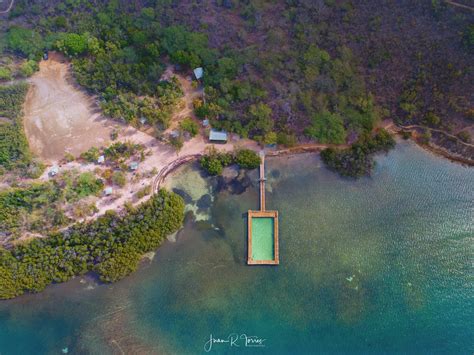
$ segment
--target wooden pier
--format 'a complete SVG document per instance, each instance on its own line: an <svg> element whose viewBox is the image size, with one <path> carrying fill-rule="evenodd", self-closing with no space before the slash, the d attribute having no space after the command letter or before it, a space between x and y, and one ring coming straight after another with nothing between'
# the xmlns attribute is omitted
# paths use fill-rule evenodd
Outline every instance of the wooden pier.
<svg viewBox="0 0 474 355"><path fill-rule="evenodd" d="M278 226L278 211L266 211L265 190L265 185L266 181L265 174L265 155L263 151L259 153L261 161L260 166L259 182L260 196L260 210L258 211L248 210L248 248L247 265L279 265L279 249ZM253 239L266 237L266 235L253 235L253 221L260 218L273 219L273 227L271 231L273 235L273 258L254 258Z"/></svg>
<svg viewBox="0 0 474 355"><path fill-rule="evenodd" d="M260 155L261 162L260 167L260 180L259 178L260 184L260 209L261 211L265 211L265 180L266 182L265 175L265 156L263 152L261 152Z"/></svg>

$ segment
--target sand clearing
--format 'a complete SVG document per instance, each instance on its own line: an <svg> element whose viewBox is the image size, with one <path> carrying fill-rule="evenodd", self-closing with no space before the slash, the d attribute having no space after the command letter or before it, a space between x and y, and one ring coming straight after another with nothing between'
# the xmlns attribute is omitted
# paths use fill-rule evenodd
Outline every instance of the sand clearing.
<svg viewBox="0 0 474 355"><path fill-rule="evenodd" d="M113 186L114 192L112 196L102 196L95 201L98 212L87 219L103 214L107 209L120 210L126 201L136 204L149 198L149 195L139 200L134 196L137 191L147 185L153 185L156 176L147 173L154 169L158 172L171 165L178 160L194 155L203 153L210 144L200 135L185 142L179 154L170 146L156 140L153 136L134 128L103 117L98 109L94 107L94 99L73 86L66 80L69 74L69 66L60 54L50 53L49 60L40 62L40 71L30 79L32 85L26 98L24 123L31 150L41 158L51 163L60 161L67 151L76 156L93 146L98 147L109 145L111 130L118 128L119 135L117 141L128 141L144 145L148 153L135 172L128 172L128 184L123 187ZM202 94L200 89L193 88L189 80L177 75L184 92L183 104L173 115L170 130L177 127L179 122L186 117L193 117L192 100ZM81 172L105 169L105 166L74 161L60 166L60 171L75 169ZM237 146L243 146L256 150L260 149L254 141L235 139L228 143L216 146L220 150L232 150ZM50 179L47 169L40 179L44 181ZM163 77L174 75L170 66ZM132 179L133 174L138 178Z"/></svg>
<svg viewBox="0 0 474 355"><path fill-rule="evenodd" d="M69 74L69 66L59 54L51 53L50 58L40 63L40 70L30 78L31 87L27 95L24 110L24 124L31 150L38 156L47 161L52 161L60 159L68 152L76 156L93 146L99 147L107 144L114 125L112 121L104 119L94 104L93 98L89 97L84 93L71 85L66 79Z"/></svg>

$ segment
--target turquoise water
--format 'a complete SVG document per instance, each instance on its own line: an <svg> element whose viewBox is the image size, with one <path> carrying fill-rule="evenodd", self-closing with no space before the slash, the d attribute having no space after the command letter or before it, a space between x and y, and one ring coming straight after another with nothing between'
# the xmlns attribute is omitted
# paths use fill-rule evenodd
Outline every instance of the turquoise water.
<svg viewBox="0 0 474 355"><path fill-rule="evenodd" d="M67 346L69 353L115 354L126 353L203 353L210 336L227 339L231 333L251 335L264 339L263 347L247 348L241 338L233 348L227 343L213 345L211 351L217 353L396 353L433 353L472 354L474 350L473 256L474 252L474 170L435 157L406 142L400 142L394 151L377 159L377 167L373 177L355 181L342 179L325 169L316 155L267 159L267 207L279 211L280 266L246 267L246 221L244 212L258 207L258 189L256 185L239 196L224 192L215 194L210 209L200 207L198 224L188 218L184 229L157 252L152 261L145 262L141 271L114 285L98 285L92 278L78 278L68 283L51 287L46 292L0 303L0 354L26 354L59 353ZM190 181L178 176L176 182L182 181L182 188L191 190ZM193 177L192 182L205 192L204 183Z"/></svg>
<svg viewBox="0 0 474 355"><path fill-rule="evenodd" d="M252 223L252 259L257 261L262 260L266 261L274 259L274 229L273 218L263 217L251 217Z"/></svg>

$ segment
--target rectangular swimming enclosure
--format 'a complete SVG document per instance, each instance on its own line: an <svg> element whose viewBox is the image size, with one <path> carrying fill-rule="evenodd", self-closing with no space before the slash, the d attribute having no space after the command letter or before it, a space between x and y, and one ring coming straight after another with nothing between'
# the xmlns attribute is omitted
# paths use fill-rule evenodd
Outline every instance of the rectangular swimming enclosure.
<svg viewBox="0 0 474 355"><path fill-rule="evenodd" d="M271 265L275 265L279 264L278 230L278 211L254 211L248 210L248 264L252 265L253 264L260 265L264 264Z"/></svg>

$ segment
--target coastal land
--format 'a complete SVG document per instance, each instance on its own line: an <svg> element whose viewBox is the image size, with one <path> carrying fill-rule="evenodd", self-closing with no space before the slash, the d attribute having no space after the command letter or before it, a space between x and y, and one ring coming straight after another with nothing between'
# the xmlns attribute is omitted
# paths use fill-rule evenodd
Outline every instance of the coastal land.
<svg viewBox="0 0 474 355"><path fill-rule="evenodd" d="M465 90L472 85L472 72L468 70L472 47L471 13L434 2L430 5L407 3L402 6L373 7L378 13L372 14L367 4L321 3L319 7L306 3L205 4L198 9L202 19L188 15L192 5L186 1L176 5L113 4L99 2L96 9L86 4L66 4L55 9L47 2L40 1L31 9L21 1L12 2L2 15L0 47L0 135L2 139L0 146L0 239L3 269L9 288L4 297L13 297L24 291L38 291L49 283L64 281L78 273L97 271L105 282L119 279L137 268L137 258L162 242L164 235L155 228L174 232L185 218L180 198L161 189L167 176L182 165L197 160L208 175L220 175L227 166L236 165L243 170L257 168L261 149L270 156L320 151L325 166L343 176L361 179L375 170L375 154L388 151L396 145L392 135L411 138L428 150L470 166L474 161L474 146L472 142L472 96ZM127 221L139 229L141 212L161 210L168 200L172 206L159 223L150 225L152 240L141 240L134 229L124 228ZM118 226L108 238L113 247L96 260L81 248L96 250L95 239L77 237L78 229L103 236L102 226L108 223ZM43 273L31 275L20 266L47 258L47 268L55 269L50 278ZM56 248L74 256L61 267L46 251ZM209 140L211 129L228 135L218 146ZM412 40L413 15L418 20L414 30L424 33L423 41ZM121 239L116 246L116 236L123 227L131 240ZM384 48L384 32L394 38L391 48ZM453 53L448 64L440 54L440 47ZM74 244L60 244L74 234ZM361 39L342 34L359 32ZM19 269L22 282L13 282ZM276 24L275 30L268 31L268 24ZM328 23L325 29L313 23ZM35 278L42 281L33 287Z"/></svg>
<svg viewBox="0 0 474 355"><path fill-rule="evenodd" d="M193 137L187 136L179 148L173 147L169 142L157 139L154 128L145 124L139 129L106 117L99 109L97 99L84 92L73 80L68 60L59 53L51 52L48 59L40 62L39 71L27 80L29 87L23 108L23 121L27 140L34 156L47 166L38 178L22 178L14 171L3 176L4 186L11 185L14 180L17 189L28 191L29 186L54 183L60 186L72 179L73 189L81 184L81 177L98 178L100 188L93 192L71 198L56 205L57 213L64 213L66 220L58 225L36 231L32 220L21 226L14 226L11 233L6 233L0 242L7 248L21 248L35 239L45 239L46 245L51 231L66 233L78 223L94 225L96 219L114 210L124 218L133 208L137 210L158 192L167 176L182 165L216 153L217 160L234 151L248 150L258 152L264 148L255 141L231 135L228 143L218 145L218 149L208 141L206 128L199 125L199 132ZM170 65L161 80L169 80L175 76L182 90L182 96L173 109L169 128L163 133L163 137L179 129L180 123L187 119L199 122L193 111L193 101L202 97L203 91L192 85L191 80L174 71ZM321 151L328 149L339 151L351 151L351 144L305 143L282 149L266 148L266 155L273 156ZM393 125L392 121L384 121L380 129L395 133L401 133L401 129ZM107 156L112 147L117 150L125 147L125 159L120 159L115 155ZM114 177L118 170L124 176L123 182L118 182ZM103 162L98 162L99 151L107 157ZM370 165L367 171L364 167L360 175L370 172ZM136 162L136 168L130 169L130 162ZM108 184L113 193L105 193ZM103 280L113 280L117 276L107 277ZM125 274L136 268L135 263ZM416 127L405 127L405 132ZM128 156L127 148L134 151ZM91 152L94 152L94 158L90 159ZM51 169L57 169L53 175ZM42 286L35 286L39 291Z"/></svg>

